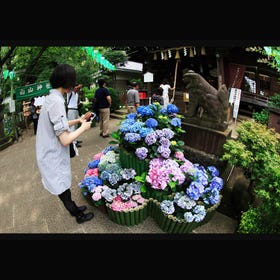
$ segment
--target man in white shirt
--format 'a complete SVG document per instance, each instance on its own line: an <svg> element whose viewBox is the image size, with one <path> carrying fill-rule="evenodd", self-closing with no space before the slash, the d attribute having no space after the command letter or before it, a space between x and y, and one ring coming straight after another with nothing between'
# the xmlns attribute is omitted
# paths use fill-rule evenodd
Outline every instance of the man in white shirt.
<svg viewBox="0 0 280 280"><path fill-rule="evenodd" d="M78 107L79 101L79 90L82 86L81 84L77 84L76 82L75 86L71 92L67 93L66 99L67 105L67 117L69 121L72 120L78 119L79 117ZM77 140L73 142L76 146L77 147L81 147L81 145L82 141ZM71 132L75 131L78 127L78 124L71 126L70 129Z"/></svg>
<svg viewBox="0 0 280 280"><path fill-rule="evenodd" d="M162 93L163 101L163 106L165 107L170 103L169 98L169 90L174 90L175 88L173 87L172 89L171 87L166 80L163 80L162 84L160 86L163 90L163 95Z"/></svg>

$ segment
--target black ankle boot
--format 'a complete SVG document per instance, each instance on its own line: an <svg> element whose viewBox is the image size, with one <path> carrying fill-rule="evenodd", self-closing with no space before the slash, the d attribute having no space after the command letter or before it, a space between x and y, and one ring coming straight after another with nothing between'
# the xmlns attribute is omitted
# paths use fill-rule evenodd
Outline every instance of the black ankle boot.
<svg viewBox="0 0 280 280"><path fill-rule="evenodd" d="M83 205L84 206L77 207L79 212L84 212L87 208L87 206ZM70 214L73 216L75 216L75 214L73 213Z"/></svg>
<svg viewBox="0 0 280 280"><path fill-rule="evenodd" d="M94 214L91 212L85 214L85 213L82 212L76 216L76 220L78 224L79 223L80 224L90 220L94 217Z"/></svg>

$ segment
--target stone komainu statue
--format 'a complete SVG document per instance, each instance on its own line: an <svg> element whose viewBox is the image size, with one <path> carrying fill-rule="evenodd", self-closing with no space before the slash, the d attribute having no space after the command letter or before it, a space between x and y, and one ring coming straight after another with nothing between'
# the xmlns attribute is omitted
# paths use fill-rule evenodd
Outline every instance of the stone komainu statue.
<svg viewBox="0 0 280 280"><path fill-rule="evenodd" d="M183 82L185 83L187 92L189 93L189 105L187 113L187 116L192 117L197 117L202 118L209 121L219 123L223 123L227 121L228 97L228 91L225 85L223 85L217 90L212 86L200 75L191 70L189 70L183 74Z"/></svg>

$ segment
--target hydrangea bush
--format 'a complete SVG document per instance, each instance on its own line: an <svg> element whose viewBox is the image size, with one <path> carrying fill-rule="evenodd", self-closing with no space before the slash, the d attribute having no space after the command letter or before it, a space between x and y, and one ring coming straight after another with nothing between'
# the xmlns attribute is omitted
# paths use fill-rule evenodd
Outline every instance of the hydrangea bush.
<svg viewBox="0 0 280 280"><path fill-rule="evenodd" d="M164 109L159 103L138 107L137 113L128 114L120 124L119 129L111 135L115 140L109 143L118 145L109 146L100 153L96 154L85 170L84 179L78 184L85 195L90 195L94 205L110 204L110 211L119 213L140 207L144 208L149 200L150 205L156 199L155 205L163 215L171 215L177 222L182 220L186 223L199 223L204 220L208 212L220 203L221 199L220 192L223 186L223 180L219 175L218 169L214 166L205 167L199 164L192 162L185 158L183 150L184 142L180 140L181 134L185 132L181 127L182 116L178 114L178 108L171 103ZM136 160L130 161L126 160L126 168L120 164L120 153L125 148L128 158L132 153ZM141 174L136 173L137 168L132 168L129 164L140 163L144 161L148 163ZM157 194L164 194L162 197Z"/></svg>
<svg viewBox="0 0 280 280"><path fill-rule="evenodd" d="M90 195L93 203L96 206L100 206L110 202L112 210L117 211L134 208L144 203L145 199L141 196L140 189L141 184L134 180L136 173L134 169L121 168L119 161L119 156L117 147L109 146L100 153L94 155L93 160L88 163L88 168L85 169L84 174L85 172L84 179L78 184L85 196Z"/></svg>
<svg viewBox="0 0 280 280"><path fill-rule="evenodd" d="M178 109L175 105L171 104L164 108L159 103L155 103L147 106L139 106L137 109L137 113L131 113L122 121L118 130L110 135L118 141L112 143L118 144L123 147L128 151L133 153L137 156L139 160L152 159L158 157L168 158L177 151L183 151L184 142L180 140L180 135L185 132L181 127L183 115L178 114Z"/></svg>

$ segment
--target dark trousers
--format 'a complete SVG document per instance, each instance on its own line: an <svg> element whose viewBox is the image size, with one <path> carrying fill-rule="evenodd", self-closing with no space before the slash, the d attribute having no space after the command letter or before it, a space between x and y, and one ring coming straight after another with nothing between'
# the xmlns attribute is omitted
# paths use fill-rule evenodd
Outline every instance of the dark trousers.
<svg viewBox="0 0 280 280"><path fill-rule="evenodd" d="M38 123L38 118L36 119L31 119L33 120L34 130L34 134L36 135Z"/></svg>
<svg viewBox="0 0 280 280"><path fill-rule="evenodd" d="M68 189L59 195L58 196L61 200L63 203L65 207L70 213L71 215L76 216L79 214L80 214L80 212L76 204L71 198L71 193L70 189Z"/></svg>

